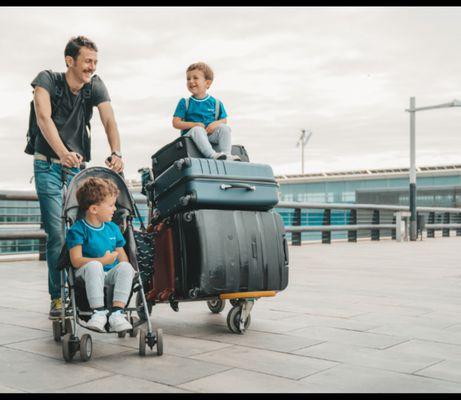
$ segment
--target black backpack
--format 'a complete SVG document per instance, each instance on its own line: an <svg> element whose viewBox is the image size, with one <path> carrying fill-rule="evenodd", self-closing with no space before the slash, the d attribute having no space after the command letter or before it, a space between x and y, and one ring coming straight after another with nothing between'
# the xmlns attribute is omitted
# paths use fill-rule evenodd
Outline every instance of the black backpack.
<svg viewBox="0 0 461 400"><path fill-rule="evenodd" d="M40 129L37 123L35 109L33 99L30 103L29 125L26 137L27 143L24 152L28 154L33 155L35 151L35 141L37 136L40 132ZM60 106L64 92L64 73L59 73L55 75L56 79L54 91L50 95L51 99L52 113L51 118L53 118ZM95 74L92 78L90 83L85 84L82 88L82 101L84 105L85 115L85 124L91 132L91 126L90 122L92 115L92 104L91 102L93 79L96 75Z"/></svg>

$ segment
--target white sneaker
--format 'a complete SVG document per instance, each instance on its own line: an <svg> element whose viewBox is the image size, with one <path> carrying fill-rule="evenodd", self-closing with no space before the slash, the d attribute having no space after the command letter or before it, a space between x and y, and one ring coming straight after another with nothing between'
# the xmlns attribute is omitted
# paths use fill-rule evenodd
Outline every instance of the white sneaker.
<svg viewBox="0 0 461 400"><path fill-rule="evenodd" d="M223 153L219 152L216 152L212 157L213 159L218 160L225 160L227 159L227 155Z"/></svg>
<svg viewBox="0 0 461 400"><path fill-rule="evenodd" d="M107 318L108 310L103 310L101 311L95 310L90 320L87 322L86 327L90 328L99 332L106 332L105 327L105 326L107 322Z"/></svg>
<svg viewBox="0 0 461 400"><path fill-rule="evenodd" d="M112 313L109 317L110 330L112 331L119 332L128 330L132 329L132 325L130 324L126 318L124 313L120 311L115 311L117 312Z"/></svg>

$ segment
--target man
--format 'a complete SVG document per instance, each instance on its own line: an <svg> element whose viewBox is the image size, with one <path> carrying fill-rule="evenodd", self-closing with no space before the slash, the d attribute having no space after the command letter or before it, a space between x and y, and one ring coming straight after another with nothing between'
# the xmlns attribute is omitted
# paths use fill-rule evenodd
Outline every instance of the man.
<svg viewBox="0 0 461 400"><path fill-rule="evenodd" d="M34 89L34 103L36 119L39 131L35 140L34 153L34 170L35 184L45 231L48 235L46 253L48 269L48 286L51 299L49 318L59 317L61 313L61 284L60 273L57 269L58 259L64 240L61 216L62 202L62 166L72 168L72 172L78 172L81 166L90 160L90 144L89 123L92 108L96 106L106 133L112 156L106 160L106 165L117 172L122 172L124 166L120 149L120 138L108 92L102 80L94 74L97 64L97 48L94 42L83 36L70 38L65 48L64 54L67 71L63 73L58 73L48 70L40 72L31 84ZM67 182L72 178L68 175Z"/></svg>

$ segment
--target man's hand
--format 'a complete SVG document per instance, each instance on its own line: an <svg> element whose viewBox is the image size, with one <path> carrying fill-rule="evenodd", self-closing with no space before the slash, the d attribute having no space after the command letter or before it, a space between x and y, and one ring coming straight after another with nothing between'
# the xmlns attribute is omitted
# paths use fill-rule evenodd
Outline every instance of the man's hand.
<svg viewBox="0 0 461 400"><path fill-rule="evenodd" d="M115 262L116 259L118 255L118 252L116 251L110 252L108 249L105 254L101 259L101 263L104 265L109 265Z"/></svg>
<svg viewBox="0 0 461 400"><path fill-rule="evenodd" d="M78 153L74 152L68 152L60 156L60 161L63 166L68 167L68 168L79 167L82 161L83 161L83 157Z"/></svg>
<svg viewBox="0 0 461 400"><path fill-rule="evenodd" d="M118 173L122 172L124 167L124 164L121 158L116 155L110 155L105 161L106 165L111 169Z"/></svg>
<svg viewBox="0 0 461 400"><path fill-rule="evenodd" d="M211 135L217 127L217 126L222 123L219 121L215 121L211 123L205 128L208 135Z"/></svg>

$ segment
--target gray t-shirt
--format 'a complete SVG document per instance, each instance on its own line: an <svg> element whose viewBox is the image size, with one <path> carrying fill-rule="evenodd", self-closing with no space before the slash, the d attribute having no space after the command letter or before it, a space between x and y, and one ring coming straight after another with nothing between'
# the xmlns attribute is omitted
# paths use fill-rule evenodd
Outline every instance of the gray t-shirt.
<svg viewBox="0 0 461 400"><path fill-rule="evenodd" d="M39 73L31 83L32 87L40 86L49 92L52 99L55 97L56 82L60 74L63 78L63 95L59 106L57 110L53 110L52 117L61 138L64 144L69 151L73 151L83 155L85 161L90 161L90 139L85 125L85 106L83 100L83 89L76 96L72 93L66 81L64 73L54 72L48 70L44 70ZM91 103L91 107L97 106L101 103L107 101L111 101L106 87L100 77L96 75L92 78ZM35 151L50 157L59 158L40 132L37 136L35 143Z"/></svg>

